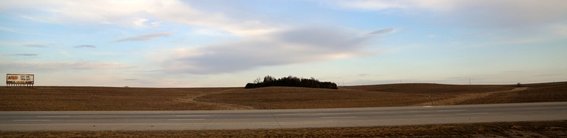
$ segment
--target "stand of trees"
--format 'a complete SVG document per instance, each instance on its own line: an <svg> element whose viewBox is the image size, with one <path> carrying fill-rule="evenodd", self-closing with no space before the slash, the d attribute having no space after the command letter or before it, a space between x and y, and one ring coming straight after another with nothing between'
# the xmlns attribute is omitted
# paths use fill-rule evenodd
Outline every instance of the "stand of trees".
<svg viewBox="0 0 567 138"><path fill-rule="evenodd" d="M252 83L247 83L245 87L246 88L255 88L273 86L278 86L299 87L320 88L338 89L337 85L335 83L331 82L320 82L319 80L312 78L308 79L304 78L300 78L292 76L285 77L277 79L271 76L265 76L263 80L259 78Z"/></svg>

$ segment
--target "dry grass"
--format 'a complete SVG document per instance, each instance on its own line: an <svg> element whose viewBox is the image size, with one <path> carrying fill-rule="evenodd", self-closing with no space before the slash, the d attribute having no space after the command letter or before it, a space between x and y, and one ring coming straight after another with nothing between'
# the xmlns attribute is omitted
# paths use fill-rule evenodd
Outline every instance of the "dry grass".
<svg viewBox="0 0 567 138"><path fill-rule="evenodd" d="M491 96L479 99L475 99L467 100L458 104L475 104L498 103L511 103L534 102L552 102L567 101L567 82L560 82L558 83L549 83L537 84L523 85L528 88L525 90L512 93L500 93L492 95Z"/></svg>
<svg viewBox="0 0 567 138"><path fill-rule="evenodd" d="M308 108L330 108L363 107L394 106L398 106L411 105L417 103L425 102L427 99L418 94L410 94L386 92L368 91L348 89L341 89L337 90L331 89L302 88L286 87L267 87L265 88L232 90L231 92L216 94L211 94L197 98L198 101L215 102L234 104L250 106L259 109L285 109Z"/></svg>
<svg viewBox="0 0 567 138"><path fill-rule="evenodd" d="M405 106L422 104L440 100L455 98L461 95L513 89L514 87L510 86L486 85L450 85L428 84L395 84L393 85L354 86L347 87L343 87L337 90L329 89L302 88L286 87L271 87L252 89L236 89L226 93L208 95L197 98L196 100L210 102L234 104L250 106L259 109L284 109L307 108L330 108L363 107L400 106Z"/></svg>
<svg viewBox="0 0 567 138"><path fill-rule="evenodd" d="M528 89L524 90L509 91L516 88L515 85L451 85L429 84L397 84L341 87L339 90L329 89L301 88L287 87L270 87L253 89L233 88L133 88L99 87L42 87L26 88L20 87L16 88L0 87L0 111L37 111L90 110L208 110L231 109L272 109L317 108L378 107L388 106L433 105L468 104L503 103L560 101L567 101L567 82L551 83L522 85Z"/></svg>
<svg viewBox="0 0 567 138"><path fill-rule="evenodd" d="M452 95L470 93L477 93L495 91L509 90L515 87L512 85L454 85L438 84L416 83L417 84L411 83L406 84L396 84L374 85L351 86L343 87L344 88L372 91L378 91L393 92L404 93L427 94L431 94Z"/></svg>
<svg viewBox="0 0 567 138"><path fill-rule="evenodd" d="M270 129L248 130L194 130L172 131L48 131L26 132L0 132L0 137L94 137L146 137L150 138L163 137L259 137L567 137L567 121L550 121L548 122L521 122L499 123L456 124L432 125L406 126L370 127L336 128L315 128L293 129Z"/></svg>
<svg viewBox="0 0 567 138"><path fill-rule="evenodd" d="M202 94L220 92L228 88L123 88L101 87L36 87L32 88L16 87L0 87L0 111L37 111L46 110L53 111L76 110L194 110L196 109L203 110L224 109L222 105L195 102L192 99Z"/></svg>

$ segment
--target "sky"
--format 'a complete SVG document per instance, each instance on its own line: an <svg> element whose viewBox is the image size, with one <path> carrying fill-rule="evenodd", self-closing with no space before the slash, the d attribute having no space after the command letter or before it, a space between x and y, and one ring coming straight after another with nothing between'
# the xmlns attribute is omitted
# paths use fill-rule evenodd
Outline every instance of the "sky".
<svg viewBox="0 0 567 138"><path fill-rule="evenodd" d="M0 73L34 73L37 86L106 86L157 87L241 87L257 78L269 75L276 77L295 76L335 82L339 85L357 85L394 83L503 84L567 81L567 1L562 0L330 0L119 0L0 0Z"/></svg>

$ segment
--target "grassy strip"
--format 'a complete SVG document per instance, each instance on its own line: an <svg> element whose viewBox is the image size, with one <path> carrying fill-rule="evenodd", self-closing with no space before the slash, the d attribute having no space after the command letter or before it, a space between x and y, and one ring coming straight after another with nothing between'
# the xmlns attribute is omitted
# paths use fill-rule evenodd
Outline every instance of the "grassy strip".
<svg viewBox="0 0 567 138"><path fill-rule="evenodd" d="M334 128L315 128L293 129L270 129L248 130L195 130L173 131L47 131L25 132L0 132L0 137L153 137L242 137L547 137L567 137L567 121L545 121L543 122L518 122L496 123L455 124L431 125L407 126L373 127Z"/></svg>

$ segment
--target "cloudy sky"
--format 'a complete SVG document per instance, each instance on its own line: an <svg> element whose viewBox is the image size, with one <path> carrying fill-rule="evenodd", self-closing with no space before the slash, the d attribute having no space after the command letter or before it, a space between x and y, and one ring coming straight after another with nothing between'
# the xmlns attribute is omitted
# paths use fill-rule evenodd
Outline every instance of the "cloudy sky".
<svg viewBox="0 0 567 138"><path fill-rule="evenodd" d="M332 0L196 0L192 1L172 0L16 0L0 0L0 73L35 73L37 85L178 87L240 86L266 75L281 77L287 76L312 77L345 85L422 82L460 84L476 83L489 84L500 84L559 81L567 81L567 1L563 0Z"/></svg>

